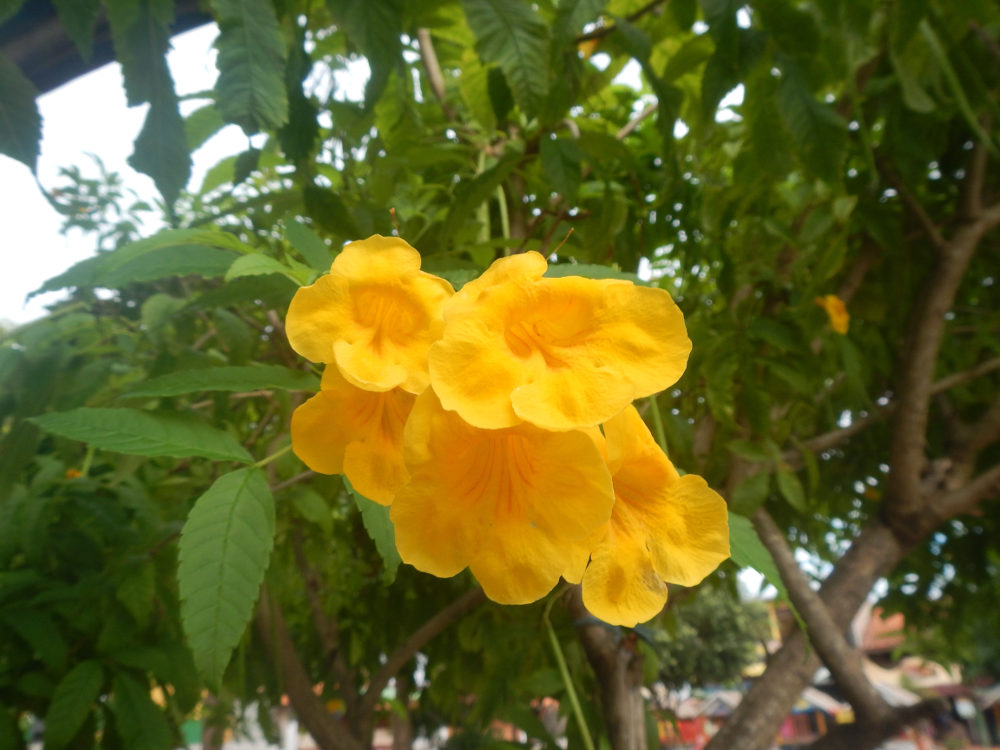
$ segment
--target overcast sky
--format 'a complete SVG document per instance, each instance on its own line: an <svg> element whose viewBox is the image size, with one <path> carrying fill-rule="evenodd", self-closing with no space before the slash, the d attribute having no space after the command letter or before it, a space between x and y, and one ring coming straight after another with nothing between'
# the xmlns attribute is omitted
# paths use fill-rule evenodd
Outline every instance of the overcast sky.
<svg viewBox="0 0 1000 750"><path fill-rule="evenodd" d="M72 81L38 99L43 122L43 135L38 168L39 181L49 191L61 184L58 168L76 164L86 176L96 177L99 171L87 154L98 154L109 170L121 174L126 186L150 201L157 195L151 179L128 166L127 160L143 121L147 105L127 108L119 64L113 63ZM3 227L3 256L7 263L0 277L0 321L25 322L45 314L44 305L59 297L58 293L37 297L25 306L25 296L51 277L94 252L94 239L75 231L65 238L58 233L63 218L49 205L26 166L0 154L0 221ZM218 28L210 24L175 37L168 61L179 95L212 89L216 75L213 44ZM226 127L194 154L194 174L190 186L199 185L205 171L223 157L245 150L247 140L236 126ZM205 102L182 102L182 112L186 113Z"/></svg>

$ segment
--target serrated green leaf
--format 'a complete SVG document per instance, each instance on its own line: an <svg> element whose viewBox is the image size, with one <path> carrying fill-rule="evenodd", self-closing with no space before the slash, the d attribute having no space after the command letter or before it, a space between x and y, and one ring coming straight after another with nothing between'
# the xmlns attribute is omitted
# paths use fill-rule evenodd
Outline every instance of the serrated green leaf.
<svg viewBox="0 0 1000 750"><path fill-rule="evenodd" d="M767 581L777 589L782 598L787 599L787 591L783 583L773 558L770 553L760 540L749 518L729 511L730 546L731 556L738 566L752 568L764 576Z"/></svg>
<svg viewBox="0 0 1000 750"><path fill-rule="evenodd" d="M255 253L237 258L226 272L225 277L226 282L241 277L274 274L280 274L300 285L308 283L315 274L309 269L304 266L300 269L294 269L269 256L259 253Z"/></svg>
<svg viewBox="0 0 1000 750"><path fill-rule="evenodd" d="M103 671L99 662L92 660L87 660L76 665L64 676L57 686L46 714L44 731L45 747L49 750L59 750L70 742L83 725L100 693L103 677Z"/></svg>
<svg viewBox="0 0 1000 750"><path fill-rule="evenodd" d="M99 0L52 0L59 14L59 20L63 29L78 49L83 60L88 61L92 53L94 27L97 17L100 4Z"/></svg>
<svg viewBox="0 0 1000 750"><path fill-rule="evenodd" d="M238 255L230 251L195 245L180 245L157 250L128 262L110 271L97 273L94 280L96 286L111 288L119 288L129 283L142 282L177 276L196 275L206 278L223 277Z"/></svg>
<svg viewBox="0 0 1000 750"><path fill-rule="evenodd" d="M223 475L196 501L182 532L179 544L178 582L181 600L181 616L185 633L199 671L210 686L218 688L233 650L243 634L251 617L269 561L274 540L275 514L273 497L261 470L251 467Z"/></svg>
<svg viewBox="0 0 1000 750"><path fill-rule="evenodd" d="M115 725L123 741L125 747L147 750L171 750L174 746L174 739L169 725L164 714L152 700L148 683L139 680L126 673L119 672L113 679L113 692L111 704L116 720Z"/></svg>
<svg viewBox="0 0 1000 750"><path fill-rule="evenodd" d="M365 89L365 109L371 109L379 99L386 87L391 72L400 59L402 48L400 37L403 32L400 0L381 0L375 3L368 0L328 0L327 4L337 23L368 60L371 70L371 75Z"/></svg>
<svg viewBox="0 0 1000 750"><path fill-rule="evenodd" d="M319 379L313 374L276 365L251 365L246 366L214 367L170 373L138 383L122 395L127 398L144 397L165 397L204 391L227 391L240 392L269 389L318 391Z"/></svg>
<svg viewBox="0 0 1000 750"><path fill-rule="evenodd" d="M35 99L37 95L36 89L15 64L0 53L0 152L25 164L34 172L36 168L41 132L41 119Z"/></svg>
<svg viewBox="0 0 1000 750"><path fill-rule="evenodd" d="M111 274L149 253L166 248L185 246L200 246L211 248L232 250L240 254L253 253L253 249L246 245L232 234L212 229L169 229L127 245L112 252L102 254L77 263L64 272L48 280L29 296L51 291L55 291L68 287L94 287L100 285L103 274Z"/></svg>
<svg viewBox="0 0 1000 750"><path fill-rule="evenodd" d="M233 179L233 184L238 185L246 181L254 171L258 170L261 154L261 150L256 148L250 148L237 155L234 168Z"/></svg>
<svg viewBox="0 0 1000 750"><path fill-rule="evenodd" d="M497 64L503 72L519 106L530 117L536 113L547 91L547 29L540 17L530 4L503 0L463 0L467 22L477 39L476 48L480 56L485 62Z"/></svg>
<svg viewBox="0 0 1000 750"><path fill-rule="evenodd" d="M167 456L181 458L196 456L212 459L249 462L253 459L232 436L198 421L173 414L163 415L130 408L99 408L81 407L70 411L51 413L31 418L31 422L52 433L90 444L98 448L123 453L148 456Z"/></svg>
<svg viewBox="0 0 1000 750"><path fill-rule="evenodd" d="M288 240L310 266L323 273L329 272L332 261L331 249L313 230L296 218L289 218L286 222L286 236Z"/></svg>
<svg viewBox="0 0 1000 750"><path fill-rule="evenodd" d="M309 214L324 229L337 237L347 240L356 240L361 234L354 219L342 198L333 191L313 185L308 185L304 192L306 207Z"/></svg>
<svg viewBox="0 0 1000 750"><path fill-rule="evenodd" d="M219 76L216 85L218 105L225 120L238 125L249 135L284 124L288 115L288 106L284 80L285 46L273 5L269 0L212 0L211 5L218 19L220 34L217 40Z"/></svg>
<svg viewBox="0 0 1000 750"><path fill-rule="evenodd" d="M779 491L785 499L794 509L804 513L808 511L804 489L800 481L795 473L787 469L779 469L776 473L776 479Z"/></svg>
<svg viewBox="0 0 1000 750"><path fill-rule="evenodd" d="M374 502L357 493L345 479L344 483L348 488L361 514L364 527L375 544L377 550L384 562L383 580L386 585L390 584L395 580L401 560L397 550L395 542L394 527L390 518L390 508Z"/></svg>
<svg viewBox="0 0 1000 750"><path fill-rule="evenodd" d="M547 179L559 194L571 200L575 198L581 181L581 162L584 154L572 140L561 138L546 138L541 141L539 152L542 169Z"/></svg>
<svg viewBox="0 0 1000 750"><path fill-rule="evenodd" d="M183 119L179 112L177 99L171 84L169 90L158 91L150 106L142 129L135 142L135 150L127 161L136 170L151 177L168 207L172 207L190 178L191 168L191 158L187 146Z"/></svg>
<svg viewBox="0 0 1000 750"><path fill-rule="evenodd" d="M815 99L797 68L790 62L782 65L782 76L777 89L777 103L793 145L805 166L816 176L828 182L835 182L842 179L842 169L846 144L846 124L831 106Z"/></svg>
<svg viewBox="0 0 1000 750"><path fill-rule="evenodd" d="M147 624L154 604L156 592L155 570L151 562L147 561L133 567L128 571L116 588L115 595L118 600L126 609L138 625L142 627Z"/></svg>
<svg viewBox="0 0 1000 750"><path fill-rule="evenodd" d="M760 471L742 480L734 489L730 498L731 505L740 513L751 513L767 499L770 488L770 474L766 471Z"/></svg>
<svg viewBox="0 0 1000 750"><path fill-rule="evenodd" d="M170 27L174 17L174 8L172 0L107 0L108 16L117 59L121 65L127 102L131 106L162 99L164 90L173 91L173 83L164 57L169 47Z"/></svg>

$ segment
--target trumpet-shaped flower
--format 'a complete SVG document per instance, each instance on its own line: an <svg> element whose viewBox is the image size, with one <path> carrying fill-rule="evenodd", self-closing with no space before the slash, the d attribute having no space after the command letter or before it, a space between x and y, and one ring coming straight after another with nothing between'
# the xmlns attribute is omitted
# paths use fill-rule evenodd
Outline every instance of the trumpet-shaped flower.
<svg viewBox="0 0 1000 750"><path fill-rule="evenodd" d="M653 439L634 407L630 406L604 425L608 466L612 474L615 498L611 519L592 539L590 561L582 575L583 600L587 609L597 617L611 624L633 626L657 615L667 600L667 582L691 586L698 583L729 556L728 516L725 502L702 478L691 474L681 477ZM581 568L567 568L564 575L571 580L580 580Z"/></svg>
<svg viewBox="0 0 1000 750"><path fill-rule="evenodd" d="M420 254L400 238L375 236L348 244L333 262L330 273L321 277L313 284L297 291L291 302L286 321L286 330L291 345L298 353L315 362L334 363L346 380L359 388L372 391L388 391L398 386L412 394L419 394L428 384L427 349L442 334L442 305L454 293L447 281L420 270Z"/></svg>
<svg viewBox="0 0 1000 750"><path fill-rule="evenodd" d="M580 543L608 521L613 501L611 476L593 439L583 431L549 432L528 424L497 430L476 429L442 406L432 388L419 395L405 429L404 453L410 480L397 494L391 509L397 547L402 560L419 569L441 577L453 576L468 566L490 598L501 603L527 603L542 597L556 584L565 569L583 564L572 556L586 556L588 551Z"/></svg>
<svg viewBox="0 0 1000 750"><path fill-rule="evenodd" d="M814 302L826 312L832 329L837 333L844 335L848 333L850 316L846 309L845 303L837 295L830 294L820 297L816 297Z"/></svg>
<svg viewBox="0 0 1000 750"><path fill-rule="evenodd" d="M681 313L667 292L621 280L595 280L578 277L542 278L548 264L540 254L531 252L497 260L480 278L467 284L445 304L445 326L442 338L431 347L429 356L430 380L443 405L474 426L491 429L511 427L525 421L549 430L568 430L595 426L615 416L635 398L653 394L673 384L682 375L691 347Z"/></svg>
<svg viewBox="0 0 1000 750"><path fill-rule="evenodd" d="M344 474L360 494L384 505L390 504L397 490L405 483L407 475L402 454L403 429L416 397L401 388L377 392L360 389L344 380L335 366L331 365L324 370L320 392L298 407L292 415L291 430L293 450L310 469L325 474Z"/></svg>

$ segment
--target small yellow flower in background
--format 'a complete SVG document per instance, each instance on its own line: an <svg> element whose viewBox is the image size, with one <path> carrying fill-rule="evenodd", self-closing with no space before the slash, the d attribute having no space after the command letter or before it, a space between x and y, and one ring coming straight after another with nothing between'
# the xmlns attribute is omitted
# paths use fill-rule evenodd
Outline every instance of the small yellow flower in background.
<svg viewBox="0 0 1000 750"><path fill-rule="evenodd" d="M65 472L65 479L72 479L79 478L82 476L82 472L75 468L68 468Z"/></svg>
<svg viewBox="0 0 1000 750"><path fill-rule="evenodd" d="M454 292L445 280L420 270L421 257L417 251L400 238L375 236L348 244L333 262L330 273L321 277L313 284L297 291L291 302L286 319L286 330L291 346L301 355L315 362L335 364L345 379L357 387L372 391L387 391L399 387L412 394L419 394L428 384L427 349L440 336L443 326L442 305Z"/></svg>
<svg viewBox="0 0 1000 750"><path fill-rule="evenodd" d="M334 364L324 370L320 392L298 407L293 414L291 424L293 452L312 470L326 474L344 474L360 494L383 505L389 505L399 487L405 483L407 476L402 453L403 429L416 397L398 387L388 391L367 391L353 386L342 377Z"/></svg>
<svg viewBox="0 0 1000 750"><path fill-rule="evenodd" d="M730 555L726 502L706 484L702 478L691 474L681 477L654 440L635 408L631 406L604 425L608 466L613 478L615 501L610 521L591 541L591 557L585 570L566 568L567 580L582 581L584 606L597 617L611 624L631 626L650 619L661 611L667 599L667 582L693 587Z"/></svg>
<svg viewBox="0 0 1000 750"><path fill-rule="evenodd" d="M846 335L848 331L850 316L843 301L836 295L829 294L824 296L815 298L814 303L826 311L832 329L839 334Z"/></svg>
<svg viewBox="0 0 1000 750"><path fill-rule="evenodd" d="M442 337L429 350L430 381L445 408L456 411L467 423L492 430L528 422L548 430L568 430L595 426L615 416L635 398L647 396L673 384L684 371L691 346L681 313L667 292L621 280L597 280L578 277L542 278L548 264L539 253L530 252L497 260L480 278L467 284L445 304L445 327Z"/></svg>
<svg viewBox="0 0 1000 750"><path fill-rule="evenodd" d="M451 577L468 566L490 599L505 604L529 604L551 591L566 568L581 567L588 551L580 544L608 521L614 499L610 474L593 438L584 431L551 432L526 424L496 431L473 428L453 412L445 410L431 388L418 397L405 429L404 452L410 480L397 494L390 510L401 560L438 577Z"/></svg>

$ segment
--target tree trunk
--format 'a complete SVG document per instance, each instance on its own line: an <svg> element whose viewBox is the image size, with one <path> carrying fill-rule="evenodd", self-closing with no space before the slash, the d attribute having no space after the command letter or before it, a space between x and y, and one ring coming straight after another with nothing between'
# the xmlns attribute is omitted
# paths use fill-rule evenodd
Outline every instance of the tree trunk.
<svg viewBox="0 0 1000 750"><path fill-rule="evenodd" d="M393 712L390 720L394 750L411 750L413 738L412 724L410 719L409 704L409 699L411 688L410 672L404 669L395 677L396 697L402 708L401 712Z"/></svg>
<svg viewBox="0 0 1000 750"><path fill-rule="evenodd" d="M707 746L707 750L766 750L770 748L784 718L805 687L809 685L821 662L814 649L807 652L802 632L797 630L788 637L779 651L771 657L766 670ZM820 595L829 610L833 621L842 631L846 629L876 581L893 567L903 554L903 549L888 527L876 518L867 525L821 588Z"/></svg>
<svg viewBox="0 0 1000 750"><path fill-rule="evenodd" d="M583 605L579 585L570 592L568 605L574 617L585 624L578 625L578 634L589 662L597 678L600 691L600 704L608 737L613 750L646 750L647 743L645 705L641 690L643 684L642 657L630 637L622 638L609 626L598 621L587 612Z"/></svg>

